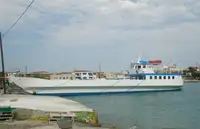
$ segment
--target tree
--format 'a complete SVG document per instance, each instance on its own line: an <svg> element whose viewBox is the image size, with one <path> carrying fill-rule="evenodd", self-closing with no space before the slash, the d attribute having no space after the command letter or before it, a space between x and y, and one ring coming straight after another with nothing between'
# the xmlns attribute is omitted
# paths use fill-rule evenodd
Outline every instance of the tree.
<svg viewBox="0 0 200 129"><path fill-rule="evenodd" d="M192 73L197 71L198 70L194 67L188 67L189 72L191 72Z"/></svg>
<svg viewBox="0 0 200 129"><path fill-rule="evenodd" d="M200 72L193 72L192 75L193 78L200 79Z"/></svg>

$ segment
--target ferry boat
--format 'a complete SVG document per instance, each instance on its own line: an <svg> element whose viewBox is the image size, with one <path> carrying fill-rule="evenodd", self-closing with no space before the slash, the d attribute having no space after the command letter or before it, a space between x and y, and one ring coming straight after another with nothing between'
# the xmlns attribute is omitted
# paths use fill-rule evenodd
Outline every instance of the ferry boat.
<svg viewBox="0 0 200 129"><path fill-rule="evenodd" d="M130 70L128 74L128 77L120 79L116 79L112 80L108 79L104 79L74 80L69 80L71 79L65 80L60 79L54 80L49 80L36 78L26 77L21 77L9 76L9 80L15 84L20 87L25 91L32 94L39 95L65 96L83 95L87 95L110 94L128 93L143 92L153 92L174 91L181 90L184 83L182 76L182 74L172 73L156 73L155 70L154 65L155 67L155 62L145 61L140 60L134 64L133 60L130 64Z"/></svg>

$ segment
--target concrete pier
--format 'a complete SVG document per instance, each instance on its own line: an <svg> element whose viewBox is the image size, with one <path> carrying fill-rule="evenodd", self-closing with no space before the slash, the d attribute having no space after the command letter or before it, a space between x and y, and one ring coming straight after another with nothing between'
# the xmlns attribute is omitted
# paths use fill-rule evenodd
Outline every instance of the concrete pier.
<svg viewBox="0 0 200 129"><path fill-rule="evenodd" d="M60 129L57 124L56 122L47 122L45 123L41 122L25 121L14 121L12 122L1 122L0 125L0 129ZM111 129L107 127L93 127L88 125L84 125L77 123L73 123L72 129Z"/></svg>
<svg viewBox="0 0 200 129"><path fill-rule="evenodd" d="M77 121L72 124L64 123L64 128L68 125L72 125L72 129L110 129L108 128L100 127L98 123L97 115L98 116L94 110L83 105L77 102L71 100L58 97L39 96L27 95L17 95L11 94L9 95L0 95L0 109L2 110L0 113L2 114L8 113L8 112L12 114L12 119L5 119L8 121L0 121L0 129L60 129L59 126L62 127L59 125L64 121L60 121L61 123L59 123L59 121L67 118ZM55 121L51 121L52 117L56 117ZM89 122L85 122L81 119L85 119L89 120Z"/></svg>

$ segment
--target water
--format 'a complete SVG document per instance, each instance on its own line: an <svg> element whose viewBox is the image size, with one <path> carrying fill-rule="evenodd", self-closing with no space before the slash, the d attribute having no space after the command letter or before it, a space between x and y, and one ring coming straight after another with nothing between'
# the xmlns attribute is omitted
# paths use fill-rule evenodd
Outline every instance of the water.
<svg viewBox="0 0 200 129"><path fill-rule="evenodd" d="M133 125L137 126L137 129L200 129L200 83L191 83L189 84L184 84L183 91L173 92L168 92L146 93L127 94L121 95L111 95L91 96L87 96L69 97L74 100L82 103L98 111L99 113L100 122L104 124L113 124L117 125L120 129L130 129Z"/></svg>

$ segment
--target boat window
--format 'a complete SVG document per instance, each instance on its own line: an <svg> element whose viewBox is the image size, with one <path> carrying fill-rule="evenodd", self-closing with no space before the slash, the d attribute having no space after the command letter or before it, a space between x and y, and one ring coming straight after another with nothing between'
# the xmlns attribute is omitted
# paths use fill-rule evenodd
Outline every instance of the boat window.
<svg viewBox="0 0 200 129"><path fill-rule="evenodd" d="M83 75L86 75L88 73L83 73Z"/></svg>
<svg viewBox="0 0 200 129"><path fill-rule="evenodd" d="M62 78L65 79L65 77Z"/></svg>
<svg viewBox="0 0 200 129"><path fill-rule="evenodd" d="M163 79L166 79L166 76L163 76Z"/></svg>
<svg viewBox="0 0 200 129"><path fill-rule="evenodd" d="M142 67L139 65L138 68L139 69Z"/></svg>
<svg viewBox="0 0 200 129"><path fill-rule="evenodd" d="M146 68L145 64L144 66L143 64L143 68Z"/></svg>
<svg viewBox="0 0 200 129"><path fill-rule="evenodd" d="M168 76L168 79L170 79L170 76Z"/></svg>
<svg viewBox="0 0 200 129"><path fill-rule="evenodd" d="M172 80L173 79L176 77L172 76Z"/></svg>
<svg viewBox="0 0 200 129"><path fill-rule="evenodd" d="M152 79L152 76L150 76L150 79Z"/></svg>
<svg viewBox="0 0 200 129"><path fill-rule="evenodd" d="M154 76L154 79L157 79L157 76Z"/></svg>
<svg viewBox="0 0 200 129"><path fill-rule="evenodd" d="M162 79L162 76L159 76L159 79Z"/></svg>
<svg viewBox="0 0 200 129"><path fill-rule="evenodd" d="M87 78L88 77L83 77L83 80L86 80Z"/></svg>
<svg viewBox="0 0 200 129"><path fill-rule="evenodd" d="M61 79L61 77L58 78Z"/></svg>

